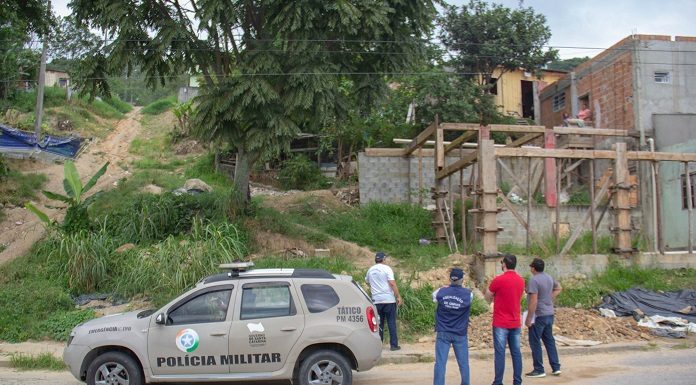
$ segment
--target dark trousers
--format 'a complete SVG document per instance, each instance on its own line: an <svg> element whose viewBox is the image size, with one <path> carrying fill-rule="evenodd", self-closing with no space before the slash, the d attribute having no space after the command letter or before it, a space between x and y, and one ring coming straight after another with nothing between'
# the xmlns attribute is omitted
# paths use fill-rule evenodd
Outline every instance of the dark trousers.
<svg viewBox="0 0 696 385"><path fill-rule="evenodd" d="M546 349L552 371L560 370L560 366L559 358L553 334L554 315L548 316L537 316L533 324L529 329L529 343L533 359L534 371L543 373L545 371L543 363L542 342Z"/></svg>
<svg viewBox="0 0 696 385"><path fill-rule="evenodd" d="M390 343L391 347L398 347L398 341L396 323L397 311L397 307L396 303L382 303L376 305L377 310L380 320L379 332L382 342L384 338L384 332L385 320L389 329Z"/></svg>

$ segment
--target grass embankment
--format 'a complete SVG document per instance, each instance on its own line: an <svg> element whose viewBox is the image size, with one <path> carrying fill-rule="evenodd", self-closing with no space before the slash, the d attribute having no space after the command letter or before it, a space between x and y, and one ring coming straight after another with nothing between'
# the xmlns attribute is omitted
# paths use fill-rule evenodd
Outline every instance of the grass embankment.
<svg viewBox="0 0 696 385"><path fill-rule="evenodd" d="M144 107L141 111L143 114L150 115L157 115L170 109L176 105L177 101L177 96L169 96L164 98L159 99L151 103Z"/></svg>

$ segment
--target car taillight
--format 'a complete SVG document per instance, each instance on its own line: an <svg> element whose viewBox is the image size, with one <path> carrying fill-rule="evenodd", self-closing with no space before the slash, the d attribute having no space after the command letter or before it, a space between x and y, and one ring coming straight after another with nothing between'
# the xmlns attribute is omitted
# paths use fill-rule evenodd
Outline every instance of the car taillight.
<svg viewBox="0 0 696 385"><path fill-rule="evenodd" d="M366 310L366 315L368 326L373 333L377 331L377 318L375 314L374 308L372 306L368 306Z"/></svg>

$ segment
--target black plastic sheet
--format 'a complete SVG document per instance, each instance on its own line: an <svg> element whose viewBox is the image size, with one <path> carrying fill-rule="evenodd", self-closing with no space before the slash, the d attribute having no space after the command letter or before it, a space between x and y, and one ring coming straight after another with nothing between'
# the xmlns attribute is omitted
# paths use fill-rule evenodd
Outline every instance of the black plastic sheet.
<svg viewBox="0 0 696 385"><path fill-rule="evenodd" d="M696 290L684 290L673 292L655 292L639 288L632 288L627 291L614 293L606 296L603 299L604 303L598 307L613 310L617 316L630 316L642 313L648 316L659 315L665 317L679 317L687 320L692 323L696 323Z"/></svg>

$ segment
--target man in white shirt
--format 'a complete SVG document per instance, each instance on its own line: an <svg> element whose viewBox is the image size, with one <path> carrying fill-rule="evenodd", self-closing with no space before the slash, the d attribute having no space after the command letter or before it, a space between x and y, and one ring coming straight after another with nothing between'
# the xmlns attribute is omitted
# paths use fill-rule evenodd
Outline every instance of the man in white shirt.
<svg viewBox="0 0 696 385"><path fill-rule="evenodd" d="M377 252L375 256L375 264L368 271L366 275L365 280L370 287L373 302L376 306L380 320L380 326L379 331L382 341L384 336L384 326L385 320L389 329L391 351L401 350L398 342L396 322L397 312L397 304L402 305L402 299L395 281L393 270L383 262L387 256L384 252Z"/></svg>

